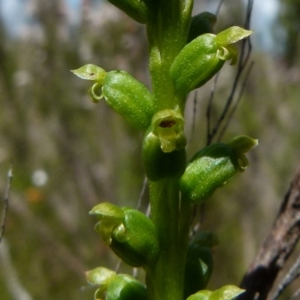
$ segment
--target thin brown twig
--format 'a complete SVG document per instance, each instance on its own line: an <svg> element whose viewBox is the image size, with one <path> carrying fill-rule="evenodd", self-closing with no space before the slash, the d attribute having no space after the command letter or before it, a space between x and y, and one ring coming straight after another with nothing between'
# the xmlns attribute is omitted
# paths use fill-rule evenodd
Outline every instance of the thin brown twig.
<svg viewBox="0 0 300 300"><path fill-rule="evenodd" d="M224 134L229 126L230 122L231 121L234 114L237 109L237 108L241 101L246 85L250 74L253 66L254 65L254 61L253 60L250 64L245 76L241 89L236 101L233 106L231 110L228 114L228 116L226 122L221 131L217 140L218 142L221 141L222 138Z"/></svg>
<svg viewBox="0 0 300 300"><path fill-rule="evenodd" d="M246 38L248 39L242 40L241 53L238 62L238 68L232 87L231 91L228 97L223 110L215 126L209 136L210 136L209 142L211 142L219 130L221 125L225 119L232 104L237 88L239 82L244 69L248 62L251 53L252 47L251 43L250 38ZM254 0L248 0L248 1L245 24L244 25L245 29L249 29L250 28L250 24L253 5Z"/></svg>
<svg viewBox="0 0 300 300"><path fill-rule="evenodd" d="M193 101L193 109L192 122L192 126L191 133L190 137L188 141L188 144L190 144L193 139L195 131L195 124L197 109L197 91L195 91Z"/></svg>
<svg viewBox="0 0 300 300"><path fill-rule="evenodd" d="M219 76L220 72L218 72L215 77L213 83L211 90L207 108L206 112L207 128L207 134L206 145L208 145L210 144L212 140L211 135L211 111L213 100L215 94L217 83ZM222 0L220 0L215 14L217 17L221 9L222 5L224 1Z"/></svg>
<svg viewBox="0 0 300 300"><path fill-rule="evenodd" d="M211 90L207 108L206 112L207 128L207 138L206 145L210 145L213 137L212 138L211 129L211 112L213 100L215 93L218 80L220 72L218 72L215 77L213 83Z"/></svg>
<svg viewBox="0 0 300 300"><path fill-rule="evenodd" d="M289 285L296 279L300 276L300 256L298 256L298 258L291 268L290 269L285 276L281 281L272 296L271 300L276 300L282 293L288 285Z"/></svg>
<svg viewBox="0 0 300 300"><path fill-rule="evenodd" d="M147 177L145 176L144 178L142 187L139 197L136 209L139 210L141 209L142 204L142 200L145 193L148 181Z"/></svg>
<svg viewBox="0 0 300 300"><path fill-rule="evenodd" d="M7 180L5 193L4 198L4 206L2 216L1 228L0 233L0 244L4 234L5 230L5 226L6 220L9 204L9 197L11 185L12 180L13 176L13 166L11 162L11 164L7 174Z"/></svg>
<svg viewBox="0 0 300 300"><path fill-rule="evenodd" d="M219 13L222 5L224 1L225 0L220 0L220 1L217 8L216 12L216 16L218 16Z"/></svg>

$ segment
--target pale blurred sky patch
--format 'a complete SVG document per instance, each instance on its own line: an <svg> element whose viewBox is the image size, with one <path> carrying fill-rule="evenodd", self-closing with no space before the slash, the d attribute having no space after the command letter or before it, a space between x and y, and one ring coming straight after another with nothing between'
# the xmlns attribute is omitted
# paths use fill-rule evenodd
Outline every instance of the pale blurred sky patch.
<svg viewBox="0 0 300 300"><path fill-rule="evenodd" d="M276 18L279 11L280 5L278 0L267 0L261 1L255 0L253 10L251 28L256 31L252 38L253 44L260 49L268 51L275 54L273 49L275 44L274 37L274 29L276 26ZM33 22L32 12L30 8L34 2L33 0L2 0L0 3L0 11L6 27L9 34L16 36L20 36L24 30L24 26L27 27ZM82 0L66 0L62 1L67 20L67 21L71 26L79 23L81 14L82 4ZM280 47L276 47L277 54L280 50ZM99 0L95 3L100 4L103 1ZM278 26L277 31L280 30L280 26ZM246 4L248 0L244 0Z"/></svg>

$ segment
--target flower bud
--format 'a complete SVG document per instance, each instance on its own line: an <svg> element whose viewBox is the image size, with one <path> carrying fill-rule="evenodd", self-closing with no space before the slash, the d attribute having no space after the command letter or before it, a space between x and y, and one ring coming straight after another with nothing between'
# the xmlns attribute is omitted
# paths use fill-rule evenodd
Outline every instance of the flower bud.
<svg viewBox="0 0 300 300"><path fill-rule="evenodd" d="M153 96L143 83L137 80L125 71L114 71L106 72L101 68L92 64L88 64L72 72L79 77L86 80L90 80L95 82L88 92L94 103L98 102L104 97L109 106L115 110L118 113L123 116L137 129L145 130L150 126L151 120L155 110L153 100Z"/></svg>
<svg viewBox="0 0 300 300"><path fill-rule="evenodd" d="M149 91L146 86L124 71L111 71L106 74L102 90L104 96L106 101L115 111L123 116L137 129L146 130L150 125L152 117L154 113L153 95Z"/></svg>
<svg viewBox="0 0 300 300"><path fill-rule="evenodd" d="M208 33L201 35L193 40L182 49L175 59L170 69L170 75L175 87L176 93L180 96L184 96L194 89L203 85L217 73L222 67L226 59L227 60L232 60L232 64L236 63L237 55L237 49L231 44L249 36L253 32L251 31L245 30L239 27L232 27L216 35Z"/></svg>
<svg viewBox="0 0 300 300"><path fill-rule="evenodd" d="M210 232L200 232L194 236L192 240L189 245L188 249L186 265L185 274L185 298L196 292L205 288L211 276L213 269L213 256L211 248L218 245L218 240L217 236Z"/></svg>
<svg viewBox="0 0 300 300"><path fill-rule="evenodd" d="M103 299L109 283L114 280L114 278L118 275L113 271L103 267L98 267L85 273L87 281L90 284L99 286L100 287L96 290L94 299Z"/></svg>
<svg viewBox="0 0 300 300"><path fill-rule="evenodd" d="M147 300L147 292L145 286L143 285L137 280L131 276L130 276L126 274L119 274L108 284L107 289L106 300Z"/></svg>
<svg viewBox="0 0 300 300"><path fill-rule="evenodd" d="M119 227L115 228L112 233L112 241L110 245L111 249L125 262L129 265L135 267L144 267L156 261L159 254L159 244L156 231L154 225L151 220L142 213L133 209L124 209L124 214L123 225L124 229Z"/></svg>
<svg viewBox="0 0 300 300"><path fill-rule="evenodd" d="M141 212L130 208L120 208L110 203L101 203L94 207L90 213L97 216L100 221L95 226L95 230L101 234L105 243L109 245L112 250L125 262L131 266L136 267L142 267L154 262L157 258L159 254L159 244L155 228L151 220Z"/></svg>
<svg viewBox="0 0 300 300"><path fill-rule="evenodd" d="M99 232L102 236L103 241L108 245L111 244L112 240L111 236L112 232L114 229L122 224L124 217L124 211L120 208L119 207L108 202L97 204L90 212L91 215L96 215L96 217L101 221L96 224L94 228L96 232Z"/></svg>
<svg viewBox="0 0 300 300"><path fill-rule="evenodd" d="M183 130L184 121L182 116L180 113L173 110L166 109L155 114L152 119L151 127L146 132L143 143L142 155L145 172L149 180L156 181L168 177L180 177L184 172L186 164L186 151L185 153L186 139Z"/></svg>
<svg viewBox="0 0 300 300"><path fill-rule="evenodd" d="M209 12L202 12L192 17L189 33L188 38L188 43L190 42L199 36L206 33L213 33L213 27L215 26L217 19L216 15L213 14Z"/></svg>
<svg viewBox="0 0 300 300"><path fill-rule="evenodd" d="M184 174L180 179L180 189L184 197L188 199L195 204L201 203L209 198L217 188L222 186L229 182L237 173L245 170L248 165L248 161L244 153L257 145L257 141L245 136L241 136L228 143L230 144L219 143L208 146L198 152L191 160L188 164Z"/></svg>
<svg viewBox="0 0 300 300"><path fill-rule="evenodd" d="M99 286L95 293L94 299L118 300L130 300L134 299L139 300L147 300L147 295L145 286L141 284L138 280L126 274L117 274L115 272L103 267L99 267L86 272L86 276L88 283Z"/></svg>
<svg viewBox="0 0 300 300"><path fill-rule="evenodd" d="M148 10L146 4L141 0L109 0L109 2L110 2L124 12L133 19L138 22L144 24L147 22L148 16Z"/></svg>

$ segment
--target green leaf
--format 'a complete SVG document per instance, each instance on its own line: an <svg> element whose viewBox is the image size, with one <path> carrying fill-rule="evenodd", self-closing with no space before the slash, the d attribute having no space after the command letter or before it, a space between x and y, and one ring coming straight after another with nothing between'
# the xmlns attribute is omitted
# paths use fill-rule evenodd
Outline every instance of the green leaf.
<svg viewBox="0 0 300 300"><path fill-rule="evenodd" d="M227 46L231 44L235 43L249 36L253 33L253 31L244 29L240 27L236 26L233 26L217 34L215 42L220 46Z"/></svg>
<svg viewBox="0 0 300 300"><path fill-rule="evenodd" d="M213 27L215 26L217 19L216 15L213 14L209 12L202 12L192 17L189 33L188 38L188 43L199 36L206 33L213 33Z"/></svg>

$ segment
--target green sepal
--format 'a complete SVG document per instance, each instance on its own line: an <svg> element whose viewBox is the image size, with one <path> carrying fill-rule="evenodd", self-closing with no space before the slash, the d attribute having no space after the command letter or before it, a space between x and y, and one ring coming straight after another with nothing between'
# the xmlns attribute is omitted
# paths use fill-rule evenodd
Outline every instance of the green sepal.
<svg viewBox="0 0 300 300"><path fill-rule="evenodd" d="M94 228L95 231L101 234L103 241L108 245L110 245L112 241L111 235L114 228L116 228L122 224L124 217L124 213L122 209L117 206L112 204L108 202L104 202L97 205L91 210L89 214L94 215L101 221L97 223Z"/></svg>
<svg viewBox="0 0 300 300"><path fill-rule="evenodd" d="M211 296L213 292L208 290L204 290L197 292L197 293L190 296L185 300L210 300L210 296Z"/></svg>
<svg viewBox="0 0 300 300"><path fill-rule="evenodd" d="M102 202L104 203L101 203L92 208L92 209L89 213L89 214L94 215L100 220L107 219L113 219L122 220L124 216L124 211L119 207L111 203L107 202Z"/></svg>
<svg viewBox="0 0 300 300"><path fill-rule="evenodd" d="M238 157L239 171L242 172L248 167L249 163L247 158L244 154L258 146L258 141L257 139L253 139L247 136L238 136L234 138L228 143L235 151L238 155Z"/></svg>
<svg viewBox="0 0 300 300"><path fill-rule="evenodd" d="M155 227L151 220L141 212L127 207L124 211L124 217L122 224L126 230L120 230L120 226L115 228L112 233L112 240L110 246L114 253L120 257L125 262L129 265L135 267L144 267L156 261L159 254L159 244Z"/></svg>
<svg viewBox="0 0 300 300"><path fill-rule="evenodd" d="M123 11L129 16L136 21L143 24L147 23L148 15L148 9L146 5L143 0L109 0L110 4L111 3Z"/></svg>
<svg viewBox="0 0 300 300"><path fill-rule="evenodd" d="M106 74L105 70L95 65L91 64L87 64L75 70L71 70L75 75L83 79L88 80L94 81L98 83L103 84Z"/></svg>
<svg viewBox="0 0 300 300"><path fill-rule="evenodd" d="M103 267L99 267L86 272L86 276L88 283L99 286L94 295L94 300L100 300L105 298L107 300L129 300L133 299L138 300L147 300L147 295L145 286L141 284L138 280L126 274L117 274L115 272Z"/></svg>
<svg viewBox="0 0 300 300"><path fill-rule="evenodd" d="M245 170L248 165L248 161L244 153L237 152L235 147L230 144L216 143L217 144L210 145L201 150L190 160L184 173L180 180L180 189L184 198L189 199L192 203L197 204L207 200L212 195L215 190L229 182L237 173Z"/></svg>
<svg viewBox="0 0 300 300"><path fill-rule="evenodd" d="M116 272L113 271L103 267L97 267L96 269L90 270L85 273L86 277L87 280L89 284L96 285L107 286L108 283L116 276Z"/></svg>
<svg viewBox="0 0 300 300"><path fill-rule="evenodd" d="M213 28L215 25L217 21L217 16L209 12L202 12L192 17L190 28L188 36L188 43L190 42L199 36L206 33L213 33Z"/></svg>
<svg viewBox="0 0 300 300"><path fill-rule="evenodd" d="M244 293L245 290L233 285L226 285L217 290L212 293L209 299L210 300L232 300L234 299L241 294Z"/></svg>
<svg viewBox="0 0 300 300"><path fill-rule="evenodd" d="M186 143L186 138L183 131L184 121L182 115L177 111L166 109L155 114L152 119L151 127L149 127L145 134L142 151L143 164L145 169L145 172L149 180L156 181L169 177L180 177L184 172L186 164L186 153L185 149Z"/></svg>
<svg viewBox="0 0 300 300"><path fill-rule="evenodd" d="M196 293L187 298L186 300L231 300L236 299L236 297L243 293L245 290L233 285L226 285L217 290L213 291L203 290Z"/></svg>
<svg viewBox="0 0 300 300"><path fill-rule="evenodd" d="M240 27L236 26L233 26L217 34L216 38L216 42L219 46L223 46L225 47L229 45L237 42L248 37L249 36L253 33L253 31L244 29Z"/></svg>
<svg viewBox="0 0 300 300"><path fill-rule="evenodd" d="M258 146L258 140L256 139L254 139L244 135L242 135L234 138L229 142L227 143L234 148L237 153L242 154L246 153L251 150Z"/></svg>
<svg viewBox="0 0 300 300"><path fill-rule="evenodd" d="M107 289L106 300L147 300L147 292L145 286L133 277L126 274L119 274L108 284Z"/></svg>
<svg viewBox="0 0 300 300"><path fill-rule="evenodd" d="M102 93L109 106L113 108L116 112L125 117L132 126L137 129L146 130L150 126L151 120L155 110L153 99L153 96L143 83L137 80L128 73L124 71L109 71L106 76L103 84Z"/></svg>
<svg viewBox="0 0 300 300"><path fill-rule="evenodd" d="M117 276L116 272L113 271L103 267L98 267L85 273L88 283L93 285L97 285L98 287L94 295L94 299L97 300L104 299L108 284Z"/></svg>

